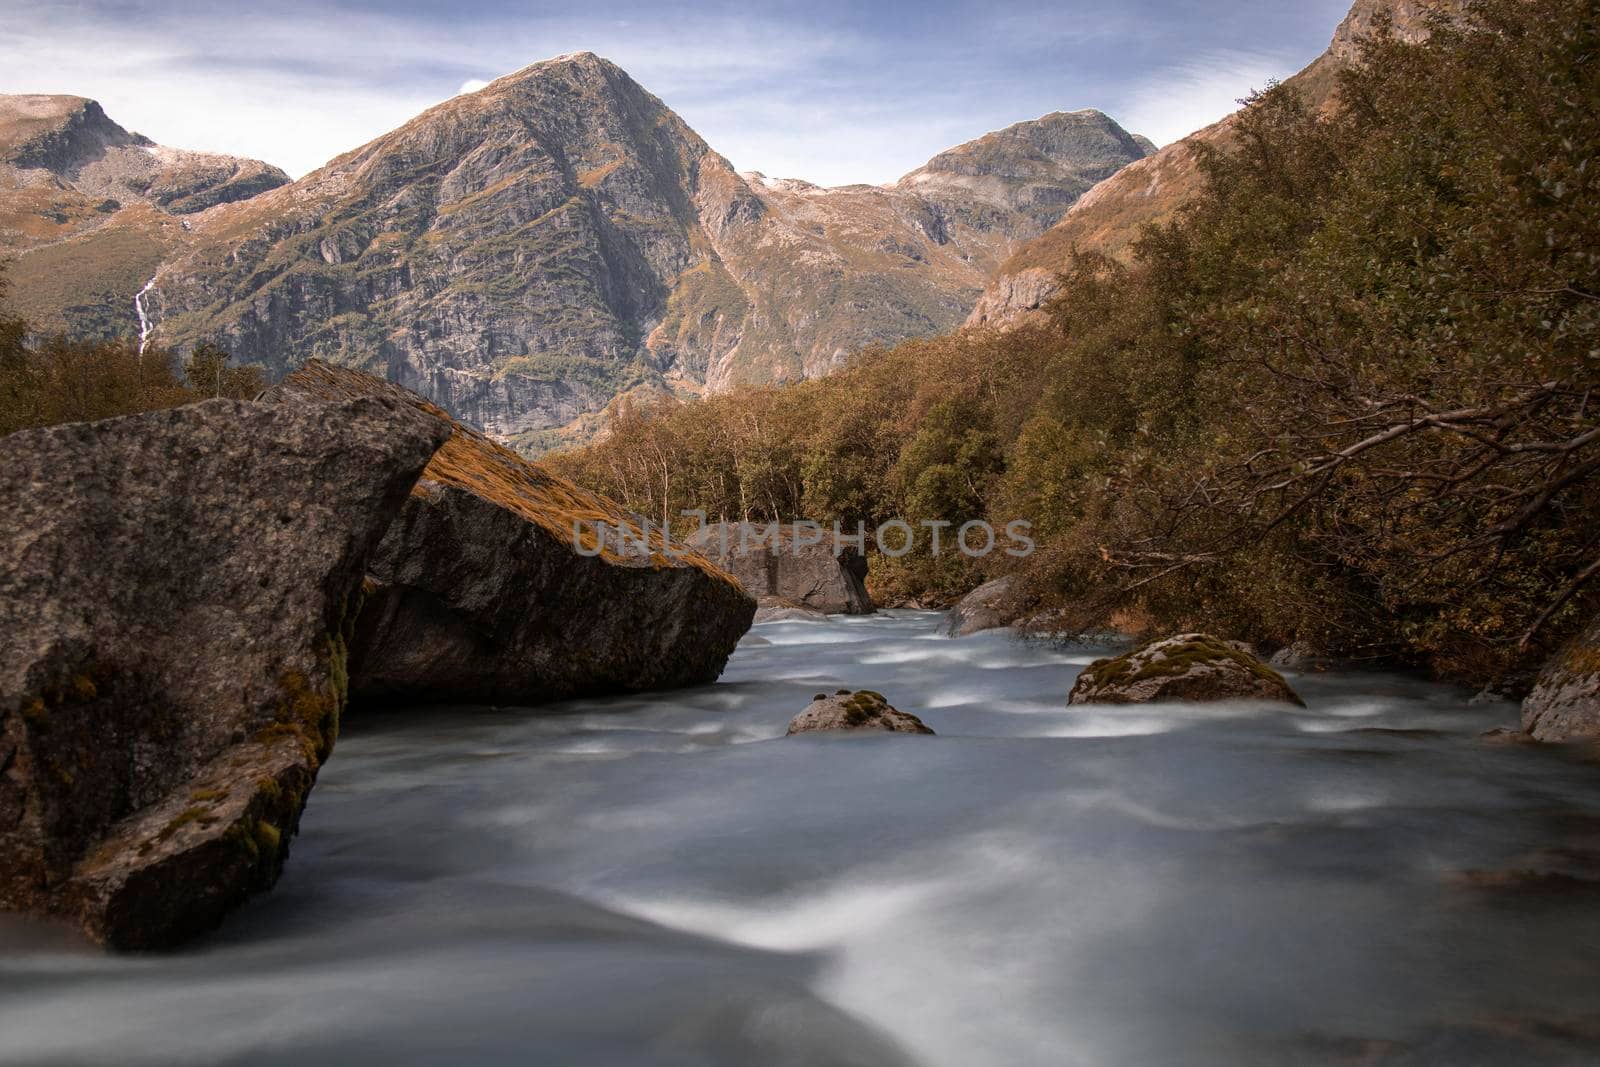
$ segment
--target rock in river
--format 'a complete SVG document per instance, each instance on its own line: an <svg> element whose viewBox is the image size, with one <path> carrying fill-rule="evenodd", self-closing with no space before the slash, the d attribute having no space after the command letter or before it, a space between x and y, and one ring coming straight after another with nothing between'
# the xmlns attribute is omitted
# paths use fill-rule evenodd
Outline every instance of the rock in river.
<svg viewBox="0 0 1600 1067"><path fill-rule="evenodd" d="M220 400L128 417L19 432L0 441L0 847L0 904L9 909L64 917L113 948L170 946L215 924L227 909L276 881L317 770L333 745L346 695L346 646L359 606L364 568L445 432L409 406L372 398L297 408Z"/></svg>
<svg viewBox="0 0 1600 1067"><path fill-rule="evenodd" d="M1268 700L1304 705L1301 699L1278 673L1236 644L1204 634L1183 634L1151 642L1129 653L1093 662L1081 672L1068 698L1068 704L1117 704L1159 702L1207 702L1229 700Z"/></svg>
<svg viewBox="0 0 1600 1067"><path fill-rule="evenodd" d="M471 430L419 397L381 379L313 360L268 391L266 398L290 406L358 396L380 396L410 404L448 428L449 438L428 466L369 564L370 592L352 647L352 699L403 702L441 701L534 704L585 694L665 688L713 681L748 628L757 606L734 579L697 553L665 540L657 529L645 530L615 502L580 488Z"/></svg>
<svg viewBox="0 0 1600 1067"><path fill-rule="evenodd" d="M1003 577L982 584L962 598L949 612L941 630L946 636L959 637L1008 626L1015 620L1015 615L1007 609L1013 582L1009 577Z"/></svg>
<svg viewBox="0 0 1600 1067"><path fill-rule="evenodd" d="M754 597L779 597L828 614L872 614L875 608L865 586L868 562L853 544L836 541L831 530L808 531L802 524L721 523L705 526L688 538L688 543L725 566Z"/></svg>
<svg viewBox="0 0 1600 1067"><path fill-rule="evenodd" d="M897 732L931 735L935 733L916 716L892 707L881 694L870 690L853 691L840 689L834 695L818 694L807 708L790 722L787 734L792 735L806 732L839 730Z"/></svg>
<svg viewBox="0 0 1600 1067"><path fill-rule="evenodd" d="M1522 704L1522 729L1539 741L1562 741L1583 738L1600 739L1600 617L1553 656L1540 673L1533 689Z"/></svg>

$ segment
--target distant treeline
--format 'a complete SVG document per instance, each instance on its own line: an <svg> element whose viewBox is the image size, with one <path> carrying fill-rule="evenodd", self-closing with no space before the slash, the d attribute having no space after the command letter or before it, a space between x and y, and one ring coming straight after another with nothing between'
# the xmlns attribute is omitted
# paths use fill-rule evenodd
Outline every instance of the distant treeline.
<svg viewBox="0 0 1600 1067"><path fill-rule="evenodd" d="M134 339L92 341L72 340L63 335L38 337L25 320L0 313L0 436L31 427L97 419L183 404L210 397L250 398L265 388L259 367L229 365L227 352L215 345L199 344L182 360L173 352L153 346L142 351ZM0 301L5 296L5 278L0 269Z"/></svg>
<svg viewBox="0 0 1600 1067"><path fill-rule="evenodd" d="M1303 640L1326 652L1431 662L1444 673L1478 682L1513 682L1596 607L1600 552L1600 22L1592 0L1477 0L1420 46L1374 36L1361 69L1344 75L1337 110L1315 114L1286 86L1254 95L1226 146L1202 154L1208 189L1175 223L1146 230L1127 263L1078 254L1046 319L1004 335L974 332L866 352L838 376L791 386L747 389L701 402L623 406L602 443L551 460L565 473L650 515L701 507L714 516L838 521L1032 519L1041 549L1027 560L907 557L874 565L889 593L951 597L1010 565L1027 611L1062 610L1066 622L1093 628L1119 615L1166 631L1196 627L1272 644Z"/></svg>

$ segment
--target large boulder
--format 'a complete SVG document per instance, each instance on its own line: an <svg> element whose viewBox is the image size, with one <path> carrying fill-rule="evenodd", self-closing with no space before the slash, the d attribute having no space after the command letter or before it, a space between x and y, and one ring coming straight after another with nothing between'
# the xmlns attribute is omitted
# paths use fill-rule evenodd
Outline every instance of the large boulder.
<svg viewBox="0 0 1600 1067"><path fill-rule="evenodd" d="M365 565L444 435L437 423L403 405L370 399L295 409L222 400L110 420L19 432L3 439L0 469L0 904L9 909L65 917L108 946L131 949L170 946L215 924L227 909L276 881L316 772L334 743L346 697L346 648L359 607Z"/></svg>
<svg viewBox="0 0 1600 1067"><path fill-rule="evenodd" d="M1542 741L1562 741L1583 738L1600 738L1600 617L1558 652L1543 668L1522 707L1522 729L1536 739Z"/></svg>
<svg viewBox="0 0 1600 1067"><path fill-rule="evenodd" d="M1009 604L1013 583L1011 578L1003 577L982 584L964 597L949 611L940 631L950 637L959 637L1008 626L1016 620Z"/></svg>
<svg viewBox="0 0 1600 1067"><path fill-rule="evenodd" d="M787 730L788 735L821 731L863 731L896 732L930 735L935 733L915 715L893 708L881 694L871 690L853 691L841 689L832 695L818 693L812 703L791 721Z"/></svg>
<svg viewBox="0 0 1600 1067"><path fill-rule="evenodd" d="M534 704L586 694L676 687L714 681L751 622L757 605L733 579L699 554L665 540L607 498L588 492L450 419L442 410L390 382L313 360L264 394L266 399L296 407L356 396L378 396L411 405L447 429L448 439L430 463L369 563L369 595L352 646L352 699L394 702L459 701Z"/></svg>
<svg viewBox="0 0 1600 1067"><path fill-rule="evenodd" d="M1303 701L1280 675L1236 642L1227 642L1207 634L1190 633L1154 641L1124 655L1095 661L1081 672L1067 700L1070 705L1169 702L1208 702L1228 700L1265 700L1303 705Z"/></svg>
<svg viewBox="0 0 1600 1067"><path fill-rule="evenodd" d="M875 608L865 586L867 561L854 544L837 542L831 530L821 531L820 540L813 543L804 528L792 524L719 523L706 525L687 539L690 546L704 553L735 576L750 594L757 597L779 597L828 614L872 614Z"/></svg>

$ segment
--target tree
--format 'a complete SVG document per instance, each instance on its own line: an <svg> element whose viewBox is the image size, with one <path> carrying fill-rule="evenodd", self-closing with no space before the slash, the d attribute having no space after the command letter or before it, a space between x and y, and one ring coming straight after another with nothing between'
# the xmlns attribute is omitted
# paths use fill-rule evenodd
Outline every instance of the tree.
<svg viewBox="0 0 1600 1067"><path fill-rule="evenodd" d="M252 365L228 366L230 355L222 348L209 342L202 342L193 346L184 369L185 379L189 388L202 397L243 399L252 399L265 388L265 381L259 367Z"/></svg>

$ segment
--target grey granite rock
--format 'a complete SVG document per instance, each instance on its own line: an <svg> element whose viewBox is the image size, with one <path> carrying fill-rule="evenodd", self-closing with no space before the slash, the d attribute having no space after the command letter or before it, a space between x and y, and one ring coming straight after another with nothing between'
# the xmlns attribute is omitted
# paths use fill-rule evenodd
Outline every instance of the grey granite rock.
<svg viewBox="0 0 1600 1067"><path fill-rule="evenodd" d="M828 614L871 614L875 609L864 583L867 573L867 559L851 544L835 544L831 530L820 531L820 540L813 541L810 533L791 524L725 523L708 525L687 538L687 543L733 574L754 597L774 597Z"/></svg>
<svg viewBox="0 0 1600 1067"><path fill-rule="evenodd" d="M982 584L962 598L949 612L940 632L950 637L960 637L1011 625L1016 620L1008 610L1008 601L1013 583L1009 577L1003 577Z"/></svg>
<svg viewBox="0 0 1600 1067"><path fill-rule="evenodd" d="M318 767L333 745L346 696L346 647L358 611L364 567L446 432L409 406L371 398L295 409L221 400L111 420L19 432L0 441L0 833L0 903L9 909L65 917L114 948L150 948L174 944L215 924L227 909L276 880Z"/></svg>
<svg viewBox="0 0 1600 1067"><path fill-rule="evenodd" d="M668 688L714 681L752 620L757 605L736 582L702 556L652 531L638 543L625 543L617 531L640 527L618 504L566 481L450 419L440 409L399 387L370 375L313 361L265 393L267 399L295 407L355 396L381 397L412 406L450 433L369 562L371 591L352 645L351 690L357 701L420 702L438 700L538 704L583 694ZM605 547L595 539L601 522L608 526Z"/></svg>
<svg viewBox="0 0 1600 1067"><path fill-rule="evenodd" d="M1542 669L1531 692L1524 700L1522 712L1522 729L1539 741L1559 741L1600 738L1600 619L1596 619L1589 627L1564 646Z"/></svg>

